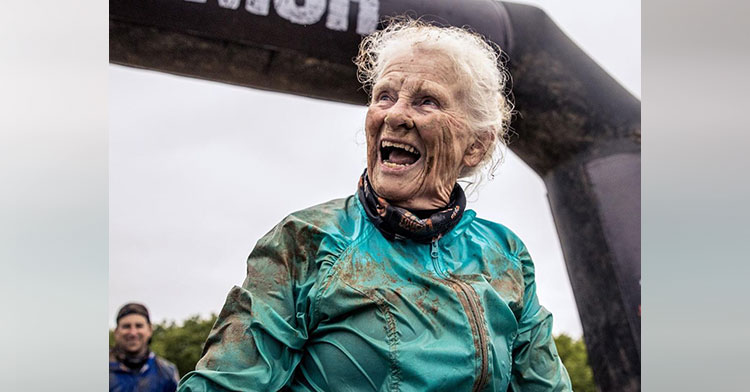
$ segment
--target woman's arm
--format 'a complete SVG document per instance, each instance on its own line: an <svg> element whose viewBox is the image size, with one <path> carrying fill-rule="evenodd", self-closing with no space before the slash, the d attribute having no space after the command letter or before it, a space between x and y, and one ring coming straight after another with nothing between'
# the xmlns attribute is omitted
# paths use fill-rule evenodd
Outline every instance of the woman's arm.
<svg viewBox="0 0 750 392"><path fill-rule="evenodd" d="M521 243L517 255L521 261L525 284L524 295L524 305L519 322L519 334L514 342L513 351L513 362L510 391L542 391L546 392L559 391L572 391L571 384L567 371L558 355L552 335L552 314L538 303L536 292L533 263L528 252Z"/></svg>
<svg viewBox="0 0 750 392"><path fill-rule="evenodd" d="M180 383L179 392L240 390L247 391L275 391L284 387L289 381L302 357L302 350L307 338L307 328L302 309L298 307L301 276L307 276L307 257L315 257L307 254L304 243L298 238L299 222L291 218L287 218L259 241L247 260L247 276L242 286L236 286L232 288L205 344L202 357L196 366L196 370L187 374Z"/></svg>

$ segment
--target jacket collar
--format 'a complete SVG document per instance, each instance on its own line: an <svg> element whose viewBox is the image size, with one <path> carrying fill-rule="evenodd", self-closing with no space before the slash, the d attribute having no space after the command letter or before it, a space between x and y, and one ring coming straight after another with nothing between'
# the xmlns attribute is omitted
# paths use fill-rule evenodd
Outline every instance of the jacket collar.
<svg viewBox="0 0 750 392"><path fill-rule="evenodd" d="M470 209L466 209L457 225L443 235L443 236L439 241L451 240L463 234L468 228L476 217L476 212ZM352 197L353 198L359 212L363 220L368 224L372 225L367 215L365 208L362 204L357 194Z"/></svg>

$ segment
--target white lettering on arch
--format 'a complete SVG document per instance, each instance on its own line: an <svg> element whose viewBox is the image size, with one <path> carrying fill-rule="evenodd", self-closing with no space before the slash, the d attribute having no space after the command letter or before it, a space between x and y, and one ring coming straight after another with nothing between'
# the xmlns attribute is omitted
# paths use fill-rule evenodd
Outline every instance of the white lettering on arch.
<svg viewBox="0 0 750 392"><path fill-rule="evenodd" d="M305 0L303 5L297 5L295 0L274 0L275 11L283 18L297 24L308 25L316 23L319 21L325 12L326 6L326 0Z"/></svg>
<svg viewBox="0 0 750 392"><path fill-rule="evenodd" d="M225 8L236 9L239 7L241 0L218 0L218 3L220 7Z"/></svg>
<svg viewBox="0 0 750 392"><path fill-rule="evenodd" d="M379 0L359 0L359 9L356 32L361 35L366 35L375 31L379 20Z"/></svg>
<svg viewBox="0 0 750 392"><path fill-rule="evenodd" d="M270 4L270 0L246 0L245 9L249 12L258 15L268 16L269 12Z"/></svg>
<svg viewBox="0 0 750 392"><path fill-rule="evenodd" d="M358 8L356 32L361 35L369 34L376 30L379 19L379 0L328 0L328 13L325 25L329 29L336 31L347 31L349 27L349 17L350 7L352 2L358 3ZM302 0L302 5L297 4L299 0L273 0L276 13L281 17L293 23L305 25L310 25L319 22L325 13L327 0ZM269 16L270 4L271 0L245 0L245 10L250 13L262 16ZM236 10L240 7L242 0L217 0L219 7ZM208 0L183 0L187 2L205 4Z"/></svg>
<svg viewBox="0 0 750 392"><path fill-rule="evenodd" d="M330 0L329 4L327 20L326 21L326 27L332 30L341 31L346 31L348 28L348 22L349 4L350 0Z"/></svg>
<svg viewBox="0 0 750 392"><path fill-rule="evenodd" d="M328 14L326 22L326 27L332 30L339 31L344 31L348 30L348 17L350 6L350 2L358 2L359 6L356 32L362 35L366 35L376 30L379 17L379 0L330 0L329 5Z"/></svg>

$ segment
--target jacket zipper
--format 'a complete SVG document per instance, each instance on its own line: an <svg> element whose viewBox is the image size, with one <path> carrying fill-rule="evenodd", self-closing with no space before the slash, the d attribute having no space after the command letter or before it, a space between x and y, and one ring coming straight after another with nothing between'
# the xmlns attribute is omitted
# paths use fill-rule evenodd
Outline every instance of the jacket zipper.
<svg viewBox="0 0 750 392"><path fill-rule="evenodd" d="M476 379L472 388L472 392L480 391L486 383L488 376L488 361L487 338L483 324L483 320L480 302L478 296L472 287L459 279L451 277L443 267L439 264L439 256L437 240L430 243L430 252L434 267L438 275L444 278L458 295L463 297L466 301L460 301L464 306L467 317L470 323L472 333L478 342L477 350L481 360L480 371L479 377Z"/></svg>
<svg viewBox="0 0 750 392"><path fill-rule="evenodd" d="M448 274L442 267L439 262L439 258L438 245L437 240L435 240L430 243L430 252L434 268L439 277L448 278Z"/></svg>
<svg viewBox="0 0 750 392"><path fill-rule="evenodd" d="M484 329L481 308L477 294L470 285L458 279L452 278L450 279L445 279L454 284L454 291L464 296L468 305L468 309L466 309L466 313L473 328L471 328L478 341L478 345L477 349L481 360L480 371L479 377L475 381L474 385L472 389L473 392L480 391L486 383L488 376L488 362L487 337Z"/></svg>

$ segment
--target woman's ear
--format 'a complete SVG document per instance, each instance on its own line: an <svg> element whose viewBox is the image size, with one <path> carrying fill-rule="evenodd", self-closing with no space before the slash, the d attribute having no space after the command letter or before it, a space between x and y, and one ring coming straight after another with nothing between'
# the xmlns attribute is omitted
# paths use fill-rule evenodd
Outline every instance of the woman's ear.
<svg viewBox="0 0 750 392"><path fill-rule="evenodd" d="M488 151L489 147L493 145L494 139L494 133L490 131L485 131L480 133L475 137L473 142L466 149L462 162L465 167L475 167L482 161Z"/></svg>

